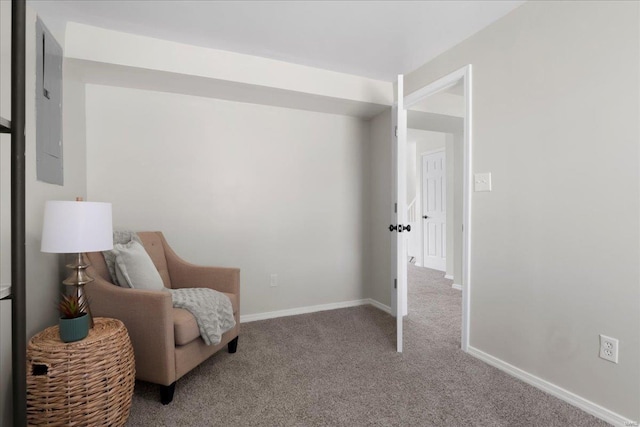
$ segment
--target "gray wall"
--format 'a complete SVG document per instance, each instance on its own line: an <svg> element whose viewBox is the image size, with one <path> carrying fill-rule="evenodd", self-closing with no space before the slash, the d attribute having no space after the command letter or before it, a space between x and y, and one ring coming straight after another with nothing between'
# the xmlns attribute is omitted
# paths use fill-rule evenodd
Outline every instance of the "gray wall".
<svg viewBox="0 0 640 427"><path fill-rule="evenodd" d="M64 163L64 186L55 185L37 181L36 176L35 91L35 13L28 8L27 23L27 43L26 118L26 232L27 296L27 333L29 337L47 327L57 323L57 313L55 308L60 290L61 280L69 273L64 268L65 257L61 255L41 253L40 248L44 204L48 200L74 200L76 196L86 197L86 152L83 140L67 138L63 141L65 154ZM63 110L63 127L74 121L83 118L67 114ZM63 106L71 90L63 84Z"/></svg>
<svg viewBox="0 0 640 427"><path fill-rule="evenodd" d="M40 243L44 204L48 200L73 200L77 196L86 196L86 162L84 140L66 137L64 141L65 157L64 161L65 185L61 186L36 181L36 138L35 89L36 85L35 70L35 28L36 16L32 9L27 8L26 55L26 224L26 271L27 339L45 328L57 323L57 313L55 308L60 290L60 283L66 273L61 265L64 261L62 256L40 253ZM0 357L0 406L2 410L3 425L10 425L11 411L9 406L5 406L10 400L7 396L11 390L11 377L5 373L9 371L10 359L7 349L10 349L10 316L7 301L0 304L2 326L0 330L0 338L2 350ZM3 250L1 258L4 281L7 276L4 269L10 266L10 255ZM0 194L0 205L4 207L10 203L10 194L2 190ZM70 114L65 117L64 126L82 118ZM1 76L3 80L9 74L4 70L8 65L3 56ZM4 23L6 2L0 2L2 6L2 18ZM63 87L65 100L69 93L68 88ZM3 228L2 241L9 238ZM6 90L3 84L1 98L5 98ZM6 159L3 150L2 163L4 169ZM7 183L3 179L2 188ZM3 222L7 219L2 215ZM2 33L4 41L4 27ZM3 135L3 147L5 142Z"/></svg>
<svg viewBox="0 0 640 427"><path fill-rule="evenodd" d="M11 225L10 210L10 161L11 149L10 134L0 134L0 287L10 284L11 278L10 254L11 246L11 240L10 229ZM0 301L0 425L11 425L11 300ZM11 34L11 2L0 1L0 116L7 119L11 118L10 110L11 89L10 74L11 54L10 44Z"/></svg>
<svg viewBox="0 0 640 427"><path fill-rule="evenodd" d="M365 297L365 253L363 249L367 222L366 160L369 131L367 123L357 118L184 95L96 85L86 87L88 195L91 199L113 202L114 226L134 230L162 230L177 253L193 263L240 267L242 279L242 316L302 307L359 300ZM279 286L270 288L271 273L279 275Z"/></svg>
<svg viewBox="0 0 640 427"><path fill-rule="evenodd" d="M493 192L473 194L471 280L471 346L551 383L631 419L640 420L640 383L639 166L639 4L635 2L547 2L531 1L404 78L407 94L465 65L473 64L474 172L493 172ZM598 358L599 333L620 339L620 363L616 365Z"/></svg>

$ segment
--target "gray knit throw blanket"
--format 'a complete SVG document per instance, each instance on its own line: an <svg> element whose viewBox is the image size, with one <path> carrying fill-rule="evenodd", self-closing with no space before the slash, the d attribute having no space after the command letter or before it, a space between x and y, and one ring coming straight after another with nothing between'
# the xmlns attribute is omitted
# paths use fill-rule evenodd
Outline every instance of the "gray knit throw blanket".
<svg viewBox="0 0 640 427"><path fill-rule="evenodd" d="M173 307L186 309L193 314L197 322L200 334L206 345L219 344L223 333L233 328L236 324L231 303L229 297L220 292L207 288L182 288L180 289L168 289L171 293L173 302Z"/></svg>

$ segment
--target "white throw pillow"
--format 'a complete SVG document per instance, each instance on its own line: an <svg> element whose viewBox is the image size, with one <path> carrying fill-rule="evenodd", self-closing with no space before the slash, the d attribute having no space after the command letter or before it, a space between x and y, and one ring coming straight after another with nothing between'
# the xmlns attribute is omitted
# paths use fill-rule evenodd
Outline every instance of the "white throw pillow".
<svg viewBox="0 0 640 427"><path fill-rule="evenodd" d="M116 274L120 286L137 289L156 290L165 290L164 284L160 275L147 252L141 244L136 241L131 241L126 244L115 244L114 247L116 254L115 266Z"/></svg>

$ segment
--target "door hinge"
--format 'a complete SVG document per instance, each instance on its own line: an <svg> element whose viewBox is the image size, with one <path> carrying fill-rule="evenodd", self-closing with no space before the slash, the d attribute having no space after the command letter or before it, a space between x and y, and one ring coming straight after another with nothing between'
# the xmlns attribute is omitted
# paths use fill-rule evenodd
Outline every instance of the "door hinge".
<svg viewBox="0 0 640 427"><path fill-rule="evenodd" d="M395 203L394 206L394 213L397 213L397 203Z"/></svg>
<svg viewBox="0 0 640 427"><path fill-rule="evenodd" d="M398 135L398 128L399 127L395 126L395 137L399 136Z"/></svg>
<svg viewBox="0 0 640 427"><path fill-rule="evenodd" d="M397 289L397 279L394 279L394 289Z"/></svg>

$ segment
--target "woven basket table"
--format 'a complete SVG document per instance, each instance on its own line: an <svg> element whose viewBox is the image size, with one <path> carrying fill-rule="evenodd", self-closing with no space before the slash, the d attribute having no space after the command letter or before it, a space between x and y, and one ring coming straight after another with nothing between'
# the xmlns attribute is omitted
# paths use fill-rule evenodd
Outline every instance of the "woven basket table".
<svg viewBox="0 0 640 427"><path fill-rule="evenodd" d="M64 344L60 339L58 326L49 327L29 340L27 351L27 420L29 425L40 426L123 426L129 416L135 380L135 364L133 350L126 328L120 320L106 318L95 318L95 325L84 340Z"/></svg>

